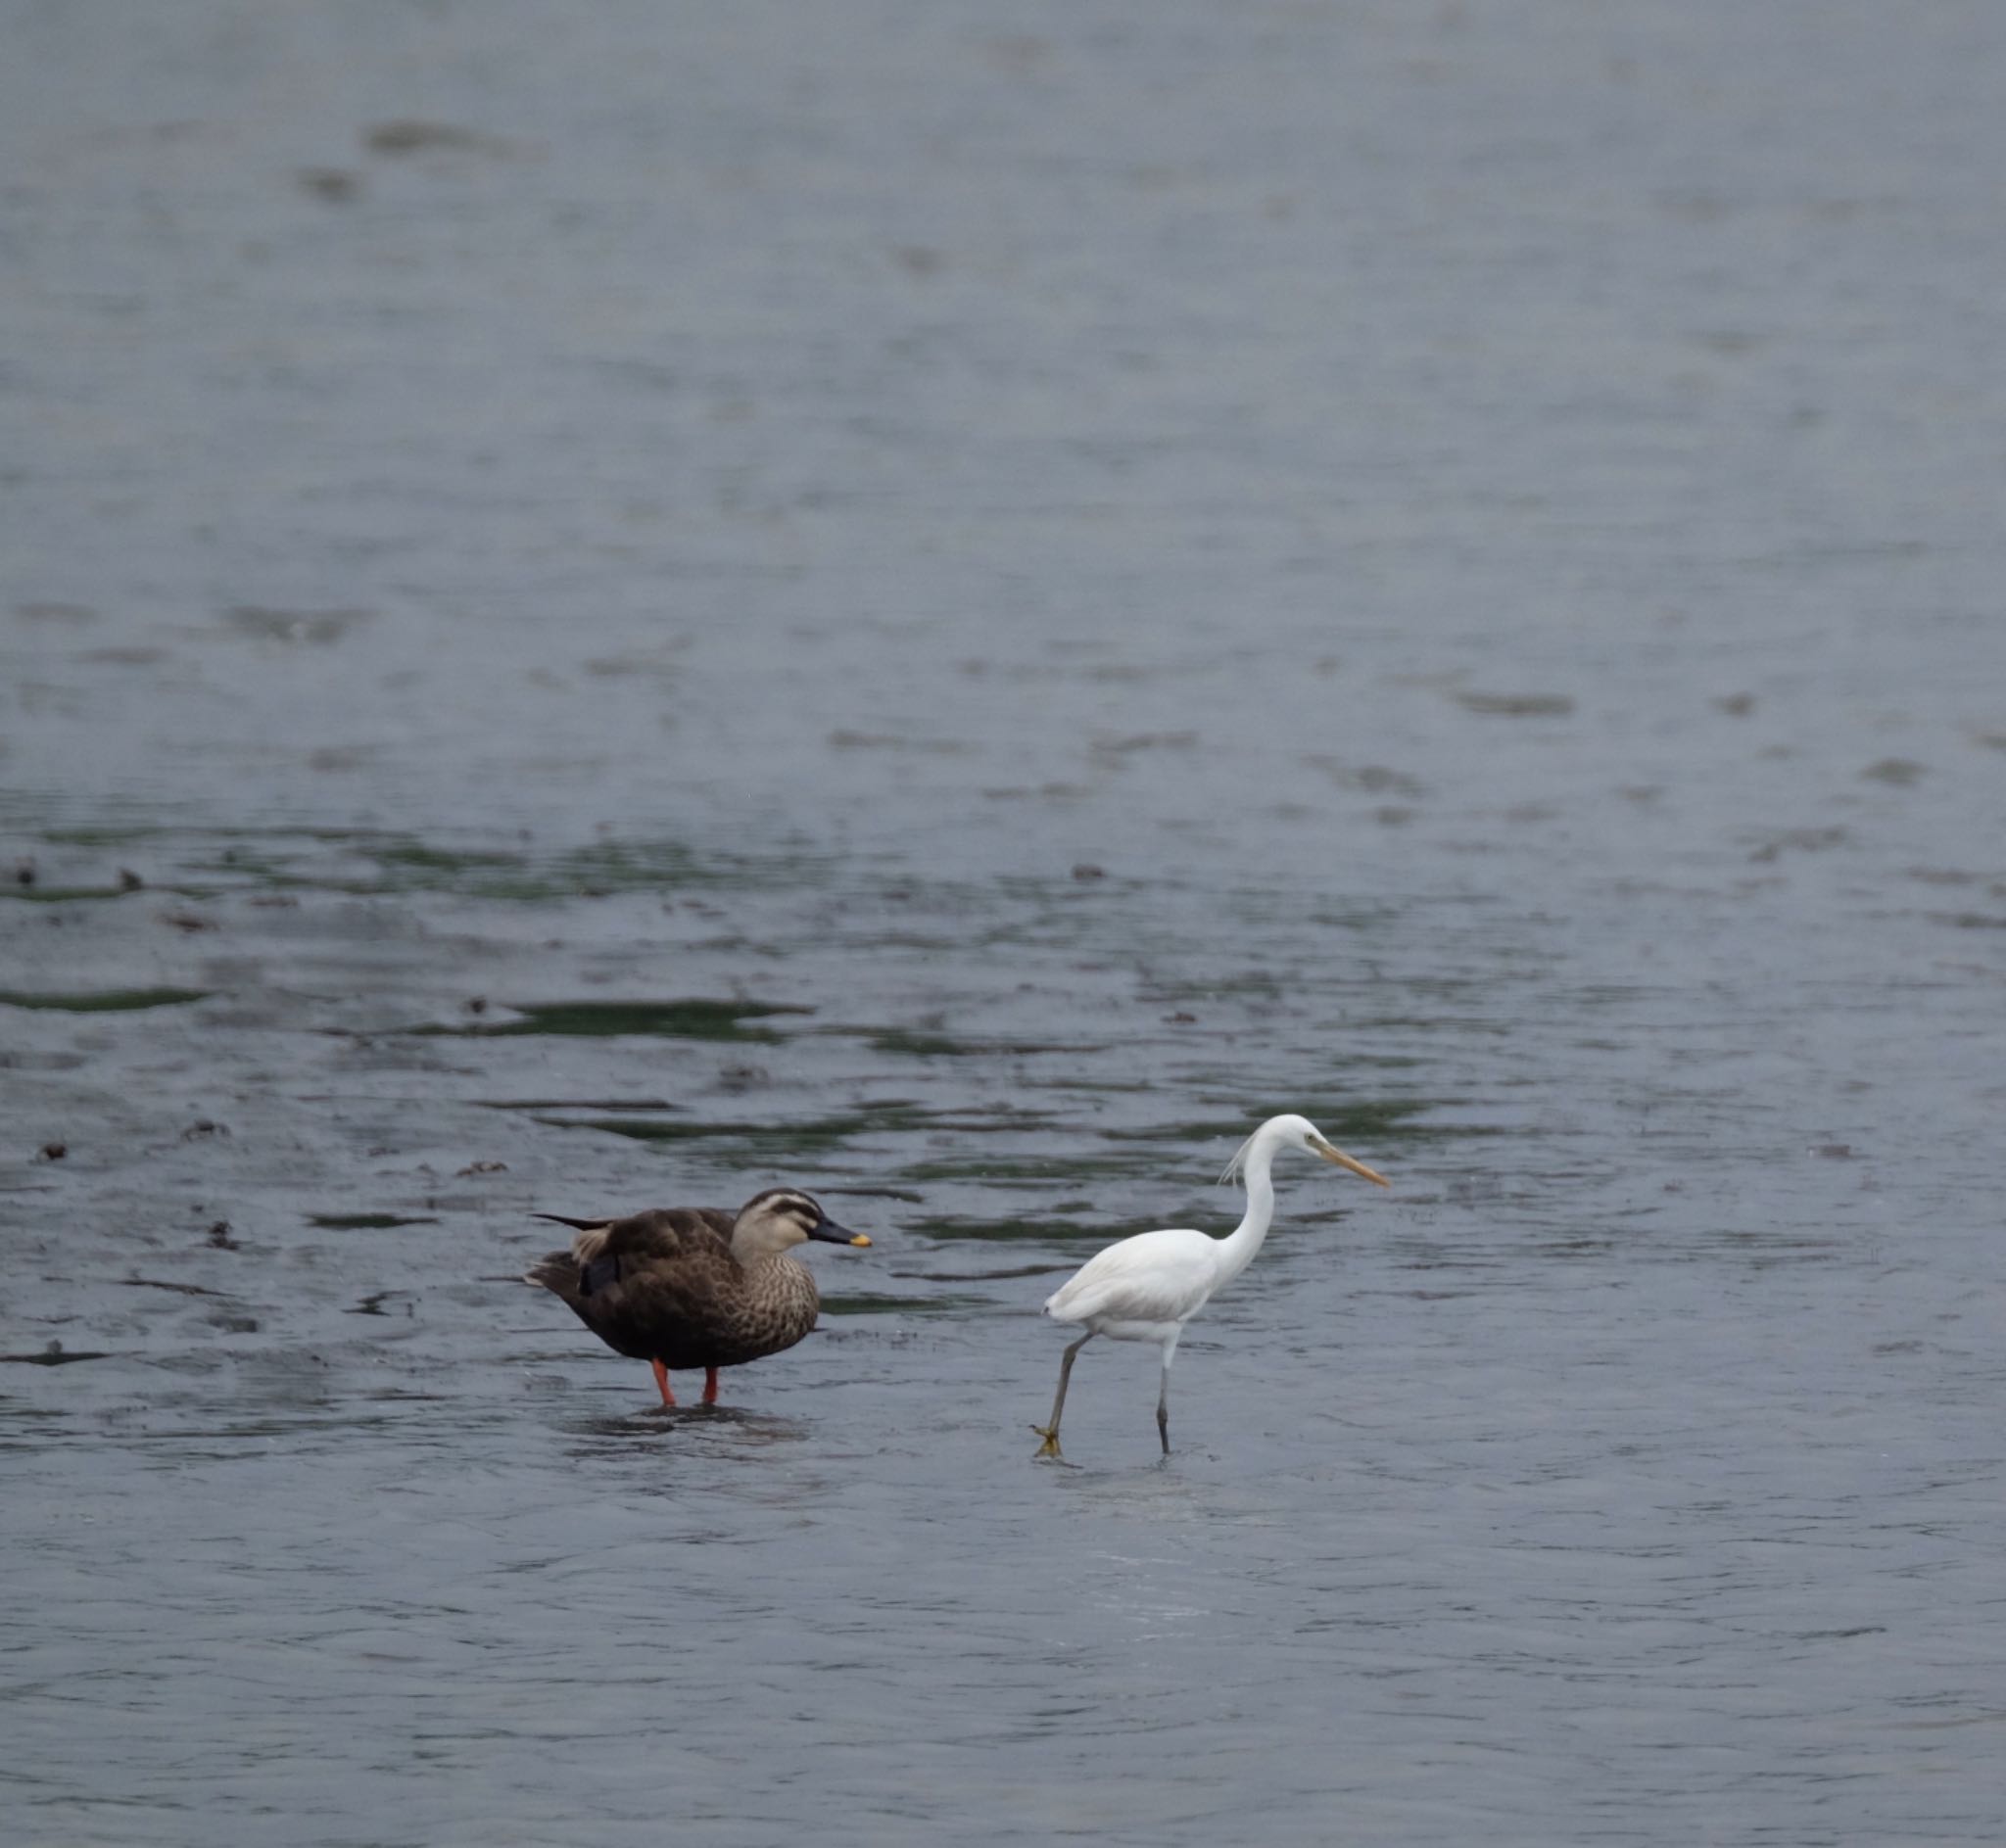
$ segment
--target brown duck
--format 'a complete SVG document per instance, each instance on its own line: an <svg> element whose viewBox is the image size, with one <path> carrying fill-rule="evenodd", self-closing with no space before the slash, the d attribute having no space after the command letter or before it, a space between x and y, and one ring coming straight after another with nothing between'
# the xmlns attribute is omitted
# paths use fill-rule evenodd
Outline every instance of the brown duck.
<svg viewBox="0 0 2006 1848"><path fill-rule="evenodd" d="M820 1297L811 1271L786 1254L808 1239L866 1248L872 1240L834 1223L810 1195L782 1187L755 1195L735 1215L711 1208L653 1209L618 1219L575 1219L542 1212L534 1216L575 1228L571 1250L549 1254L523 1279L557 1295L600 1340L617 1352L651 1363L664 1406L675 1406L668 1373L700 1366L706 1370L703 1403L716 1402L718 1369L763 1357L793 1346L816 1326Z"/></svg>

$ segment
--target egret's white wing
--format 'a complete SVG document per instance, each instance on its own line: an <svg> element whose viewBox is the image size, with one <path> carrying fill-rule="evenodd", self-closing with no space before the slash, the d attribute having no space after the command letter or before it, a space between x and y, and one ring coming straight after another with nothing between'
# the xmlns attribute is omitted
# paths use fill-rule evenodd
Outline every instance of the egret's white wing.
<svg viewBox="0 0 2006 1848"><path fill-rule="evenodd" d="M1194 1229L1169 1229L1132 1236L1101 1251L1045 1302L1045 1312L1057 1320L1079 1323L1101 1316L1143 1322L1180 1321L1202 1304L1217 1283L1218 1241Z"/></svg>

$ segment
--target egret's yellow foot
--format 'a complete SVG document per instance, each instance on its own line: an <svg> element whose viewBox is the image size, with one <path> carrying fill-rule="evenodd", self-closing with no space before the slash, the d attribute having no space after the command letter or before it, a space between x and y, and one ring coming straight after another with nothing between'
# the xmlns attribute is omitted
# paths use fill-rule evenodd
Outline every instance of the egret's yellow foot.
<svg viewBox="0 0 2006 1848"><path fill-rule="evenodd" d="M1037 1458L1054 1458L1063 1460L1056 1428L1032 1426L1031 1429L1043 1439L1040 1448L1035 1454Z"/></svg>

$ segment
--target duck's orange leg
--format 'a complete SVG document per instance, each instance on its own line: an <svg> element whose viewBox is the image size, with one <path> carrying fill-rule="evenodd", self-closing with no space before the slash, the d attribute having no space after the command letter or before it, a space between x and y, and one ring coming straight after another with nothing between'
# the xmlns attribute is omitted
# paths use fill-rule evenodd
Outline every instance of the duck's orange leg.
<svg viewBox="0 0 2006 1848"><path fill-rule="evenodd" d="M673 1409L677 1405L670 1387L668 1371L662 1360L656 1358L650 1362L660 1394L662 1404Z"/></svg>
<svg viewBox="0 0 2006 1848"><path fill-rule="evenodd" d="M718 1368L709 1365L706 1369L706 1380L701 1401L706 1404L716 1404L718 1397Z"/></svg>

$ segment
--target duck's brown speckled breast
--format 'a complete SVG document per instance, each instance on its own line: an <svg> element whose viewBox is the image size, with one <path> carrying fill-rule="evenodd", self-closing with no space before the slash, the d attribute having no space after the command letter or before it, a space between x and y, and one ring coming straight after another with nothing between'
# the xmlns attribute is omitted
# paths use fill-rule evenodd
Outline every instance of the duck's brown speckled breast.
<svg viewBox="0 0 2006 1848"><path fill-rule="evenodd" d="M660 1329L659 1356L669 1369L737 1365L788 1349L816 1327L820 1296L813 1276L805 1266L784 1255L754 1259L742 1269L742 1288L714 1297L703 1320Z"/></svg>

